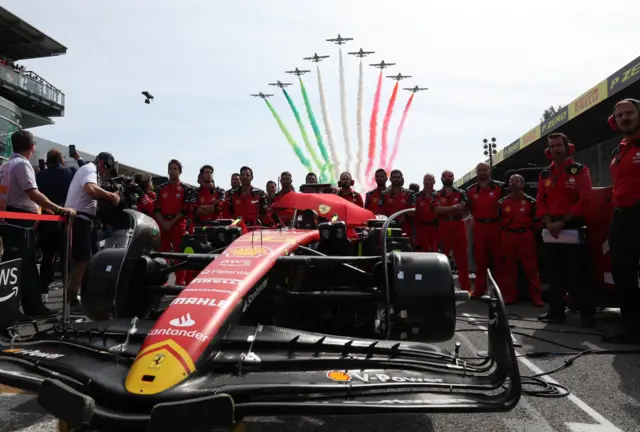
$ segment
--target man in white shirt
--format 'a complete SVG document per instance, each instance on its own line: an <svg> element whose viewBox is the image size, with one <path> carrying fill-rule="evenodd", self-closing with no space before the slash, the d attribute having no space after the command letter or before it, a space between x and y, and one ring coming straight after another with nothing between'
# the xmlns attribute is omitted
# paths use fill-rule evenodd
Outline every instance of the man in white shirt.
<svg viewBox="0 0 640 432"><path fill-rule="evenodd" d="M82 313L78 296L84 275L93 255L98 251L98 239L94 224L98 206L97 200L106 200L116 205L121 201L118 193L107 192L98 185L98 175L105 178L115 166L115 160L110 153L102 152L96 158L95 163L87 163L77 171L70 185L65 206L77 210L77 216L74 220L72 238L72 249L71 253L74 263L70 278L69 295L71 302L72 313Z"/></svg>
<svg viewBox="0 0 640 432"><path fill-rule="evenodd" d="M52 202L38 190L34 170L28 159L35 153L36 142L32 134L24 129L11 134L11 141L14 153L9 160L0 167L0 211L38 214L40 208L51 213L63 215L75 214L74 210L62 207ZM0 226L2 235L4 248L2 256L3 262L21 258L21 275L22 279L18 293L21 299L24 314L32 318L42 318L56 314L43 305L38 284L38 271L36 258L35 221L5 218ZM26 318L17 314L16 319Z"/></svg>

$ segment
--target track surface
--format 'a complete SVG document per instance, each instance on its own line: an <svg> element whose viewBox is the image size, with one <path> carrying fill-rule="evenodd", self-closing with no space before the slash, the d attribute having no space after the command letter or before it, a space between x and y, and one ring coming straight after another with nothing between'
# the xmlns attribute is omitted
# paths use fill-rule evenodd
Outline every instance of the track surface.
<svg viewBox="0 0 640 432"><path fill-rule="evenodd" d="M346 431L379 432L410 431L435 432L485 431L503 432L632 432L640 430L640 355L602 355L579 358L569 369L553 375L554 379L571 390L572 396L568 398L536 398L524 396L518 406L510 413L391 416L358 416L337 418L323 417L288 418L249 418L245 423L245 432L298 431L321 432ZM509 313L519 315L523 320L512 320L510 324L531 329L514 328L513 332L522 332L582 349L631 349L635 347L604 345L598 336L575 334L569 332L593 333L614 331L611 316L604 314L599 318L598 330L586 330L570 324L577 324L577 317L570 316L568 325L549 325L536 321L534 317L542 311L525 304L509 307ZM40 409L32 395L16 393L15 389L0 386L0 432L16 432L57 431L57 423ZM462 343L461 356L471 356L486 348L486 335L477 329L486 315L486 307L477 301L459 305L458 332L455 339L446 345L450 349L457 340ZM541 371L532 369L550 370L562 364L564 358L526 358L520 365L522 375L532 375ZM567 351L517 334L516 338L525 345L515 349L521 353L531 351ZM467 324L468 316L477 318L476 324ZM59 298L60 290L52 292L52 296ZM50 307L57 307L61 303L52 303ZM464 329L476 329L469 332Z"/></svg>

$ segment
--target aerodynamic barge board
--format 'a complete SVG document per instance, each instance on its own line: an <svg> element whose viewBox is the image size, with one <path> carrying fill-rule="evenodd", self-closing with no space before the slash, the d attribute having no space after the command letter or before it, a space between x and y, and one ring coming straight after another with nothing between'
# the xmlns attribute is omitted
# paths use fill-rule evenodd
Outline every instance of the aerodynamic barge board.
<svg viewBox="0 0 640 432"><path fill-rule="evenodd" d="M182 381L195 371L199 359L218 332L230 319L235 310L244 311L267 284L265 277L280 256L286 255L300 245L305 245L319 238L319 232L295 230L283 231L269 231L247 233L236 240L216 259L209 264L174 300L158 320L148 335L126 379L126 387L129 392L139 394L156 394L174 386Z"/></svg>

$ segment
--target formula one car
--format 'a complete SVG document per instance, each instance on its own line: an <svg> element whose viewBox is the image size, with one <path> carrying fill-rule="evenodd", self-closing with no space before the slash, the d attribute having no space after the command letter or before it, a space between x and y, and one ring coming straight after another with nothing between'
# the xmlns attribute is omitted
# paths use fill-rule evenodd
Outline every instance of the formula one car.
<svg viewBox="0 0 640 432"><path fill-rule="evenodd" d="M251 231L234 238L235 224L208 227L217 239L229 238L228 244L209 253L158 253L159 231L156 222L141 213L125 209L126 217L106 248L94 257L82 300L91 322L57 321L49 330L40 324L29 335L26 328L11 327L0 341L0 383L38 393L38 402L71 430L198 431L232 427L245 416L508 411L519 402L521 383L505 308L498 288L484 298L488 308L488 359L474 362L460 358L458 348L449 351L432 343L450 341L455 335L457 301L469 297L457 292L447 258L440 254L388 251L388 229L400 212L386 220L381 227L367 227L363 209L332 195L296 194L288 203L297 215L293 228ZM374 255L359 254L345 235L350 228L369 231L369 235L380 239L382 253ZM167 285L168 274L178 269L197 270L199 275L186 287ZM317 220L307 216L326 215L327 222Z"/></svg>

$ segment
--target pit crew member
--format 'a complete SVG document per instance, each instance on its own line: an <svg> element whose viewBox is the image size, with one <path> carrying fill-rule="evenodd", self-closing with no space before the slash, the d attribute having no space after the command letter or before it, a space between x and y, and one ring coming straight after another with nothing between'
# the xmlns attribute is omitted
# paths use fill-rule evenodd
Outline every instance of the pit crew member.
<svg viewBox="0 0 640 432"><path fill-rule="evenodd" d="M361 207L364 207L364 203L362 198L360 194L352 189L352 187L355 183L350 173L348 172L343 172L340 176L340 180L338 184L339 188L336 194L344 199L353 203Z"/></svg>
<svg viewBox="0 0 640 432"><path fill-rule="evenodd" d="M536 222L536 202L534 198L528 195L524 194L523 190L525 182L523 177L514 173L509 180L509 194L498 202L498 211L501 230L496 233L502 237L502 252L499 258L503 258L502 268L498 277L500 281L505 304L516 304L518 297L518 276L519 264L521 264L528 280L531 299L534 306L539 307L544 307L540 282L536 243L533 230ZM476 279L476 291L478 282Z"/></svg>
<svg viewBox="0 0 640 432"><path fill-rule="evenodd" d="M640 343L640 292L638 286L638 276L640 256L640 101L635 99L624 99L617 103L609 120L610 126L615 130L621 131L624 136L618 147L613 152L610 167L613 183L613 198L614 212L610 228L609 244L610 248L612 276L616 286L622 294L622 305L623 333L603 338L605 342L616 343Z"/></svg>
<svg viewBox="0 0 640 432"><path fill-rule="evenodd" d="M239 173L233 173L231 176L230 183L231 187L228 191L227 189L227 194L229 194L234 190L240 187L242 183L241 182Z"/></svg>
<svg viewBox="0 0 640 432"><path fill-rule="evenodd" d="M364 208L365 208L371 211L375 214L382 214L378 206L379 201L381 192L387 188L386 184L388 179L386 171L383 169L378 169L375 173L375 180L377 187L374 189L366 192L365 197Z"/></svg>
<svg viewBox="0 0 640 432"><path fill-rule="evenodd" d="M62 207L52 202L38 190L34 169L29 160L35 151L36 142L33 134L25 130L15 131L11 136L11 143L14 153L0 168L0 211L8 211L37 214L40 207L56 214L75 214L74 210ZM22 282L18 292L24 313L34 318L48 317L56 314L44 306L42 302L41 292L38 286L38 271L36 259L36 243L34 227L34 221L10 219L4 219L0 225L0 232L2 236L3 246L2 261L21 259L21 266ZM19 319L26 318L16 311L16 315Z"/></svg>
<svg viewBox="0 0 640 432"><path fill-rule="evenodd" d="M423 180L423 189L415 195L416 213L415 211L414 221L416 233L414 242L417 251L426 252L437 252L438 239L437 228L438 217L433 211L432 203L434 192L435 179L433 175L429 173L424 175Z"/></svg>
<svg viewBox="0 0 640 432"><path fill-rule="evenodd" d="M247 226L253 225L254 226L262 224L267 214L267 202L266 193L262 190L258 188L254 188L251 183L253 179L253 170L249 167L243 166L240 171L241 186L233 191L227 198L227 207L229 215L233 218L237 218L241 217Z"/></svg>
<svg viewBox="0 0 640 432"><path fill-rule="evenodd" d="M266 183L266 193L267 203L269 206L272 202L274 195L275 194L277 189L277 185L274 181L270 180Z"/></svg>
<svg viewBox="0 0 640 432"><path fill-rule="evenodd" d="M438 237L441 244L443 253L449 256L452 251L454 260L457 266L459 282L462 289L470 292L471 288L468 270L468 243L465 223L463 217L467 207L467 197L465 191L454 187L454 174L447 170L442 173L441 180L443 188L435 193L432 205L434 213L438 215Z"/></svg>
<svg viewBox="0 0 640 432"><path fill-rule="evenodd" d="M305 184L317 184L318 182L317 176L315 173L311 172L307 174L305 180Z"/></svg>
<svg viewBox="0 0 640 432"><path fill-rule="evenodd" d="M380 193L378 204L379 209L382 215L390 216L399 211L409 208L415 208L415 195L408 189L403 188L404 178L402 172L395 168L390 174L390 178L391 186ZM396 218L404 233L408 238L412 238L412 219L410 215L406 214Z"/></svg>
<svg viewBox="0 0 640 432"><path fill-rule="evenodd" d="M193 218L194 225L200 225L203 221L214 220L223 218L226 204L226 191L215 185L213 178L214 168L210 165L203 165L200 170L200 186L196 192L195 202L193 206Z"/></svg>
<svg viewBox="0 0 640 432"><path fill-rule="evenodd" d="M292 186L292 176L290 172L284 170L280 176L281 190L274 194L271 204L277 203L280 198L290 193L296 193ZM294 211L290 209L282 209L277 211L271 210L269 212L271 221L275 223L281 222L281 224L288 225L291 221L293 217Z"/></svg>
<svg viewBox="0 0 640 432"><path fill-rule="evenodd" d="M155 217L154 213L155 207L156 194L153 190L153 185L149 175L140 173L136 173L134 176L134 182L140 186L142 193L137 202L137 210L153 218Z"/></svg>
<svg viewBox="0 0 640 432"><path fill-rule="evenodd" d="M180 176L182 172L182 165L177 159L172 159L168 164L168 172L169 180L167 183L161 184L158 188L155 210L156 219L161 231L161 252L168 252L173 251L178 252L184 235L186 234L186 221L185 217L193 205L193 201L196 194L194 190L180 181ZM177 285L184 285L186 282L186 272L182 270L178 270L175 275Z"/></svg>
<svg viewBox="0 0 640 432"><path fill-rule="evenodd" d="M468 205L473 221L473 244L476 273L474 290L472 297L477 299L483 296L487 289L487 270L491 264L494 277L500 278L502 252L501 251L501 229L498 213L498 203L504 196L505 185L501 182L496 181L491 178L491 166L483 162L478 164L476 168L477 182L467 188L466 193L468 200Z"/></svg>
<svg viewBox="0 0 640 432"><path fill-rule="evenodd" d="M537 216L553 238L559 238L561 230L577 230L585 226L585 217L589 202L592 184L589 168L575 161L571 156L575 149L565 134L553 133L547 137L548 147L545 152L552 163L539 174L537 200ZM543 321L558 322L565 322L565 296L568 287L572 287L572 298L580 311L582 326L593 327L593 315L595 311L595 288L588 261L589 257L586 245L579 244L547 243L545 246L550 271L549 290L550 296L549 311L537 318Z"/></svg>

